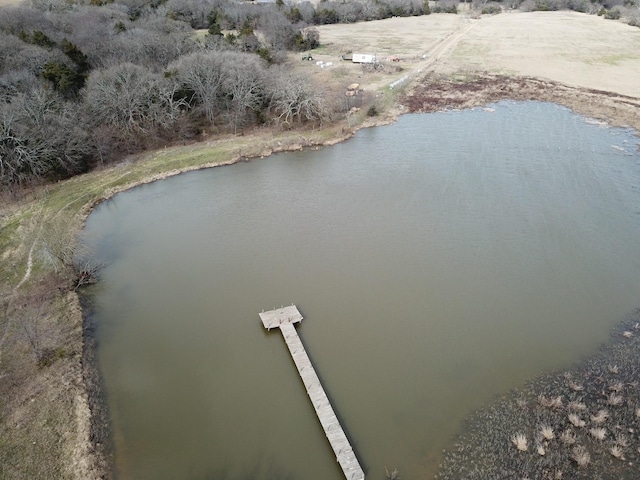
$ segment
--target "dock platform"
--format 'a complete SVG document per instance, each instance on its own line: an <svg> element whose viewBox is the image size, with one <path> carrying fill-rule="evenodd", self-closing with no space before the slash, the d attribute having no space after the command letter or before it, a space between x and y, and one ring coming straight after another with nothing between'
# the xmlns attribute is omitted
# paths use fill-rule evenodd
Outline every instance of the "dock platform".
<svg viewBox="0 0 640 480"><path fill-rule="evenodd" d="M282 334L299 373L318 418L347 480L364 480L365 476L347 437L332 407L314 368L296 331L295 324L302 321L302 316L295 305L260 313L259 314L265 328L280 328Z"/></svg>

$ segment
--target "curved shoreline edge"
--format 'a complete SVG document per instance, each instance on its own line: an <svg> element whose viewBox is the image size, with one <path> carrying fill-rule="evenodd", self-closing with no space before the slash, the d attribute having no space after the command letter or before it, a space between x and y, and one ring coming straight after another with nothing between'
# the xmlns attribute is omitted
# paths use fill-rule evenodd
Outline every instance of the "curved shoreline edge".
<svg viewBox="0 0 640 480"><path fill-rule="evenodd" d="M332 145L351 138L358 129L393 123L401 114L472 108L507 99L543 101L560 104L580 114L613 126L628 127L640 132L640 99L608 92L572 87L548 80L530 77L517 77L465 72L446 76L429 74L405 92L397 105L378 117L362 117L359 125L348 128L340 123L314 130L295 130L274 134L260 131L246 136L223 138L187 146L171 147L139 155L133 160L40 189L29 201L30 213L42 224L64 211L71 219L70 225L79 233L92 209L119 193L141 185L193 170L229 165L282 152ZM108 479L114 476L112 458L106 434L104 400L95 353L95 339L90 321L85 315L77 292L66 293L63 317L74 328L71 348L80 354L66 359L65 373L72 379L67 386L73 398L75 425L69 427L69 436L65 450L70 453L64 469L67 478L89 479ZM38 216L44 202L50 203L48 213ZM18 254L25 258L29 247L25 244ZM175 160L183 154L186 158Z"/></svg>
<svg viewBox="0 0 640 480"><path fill-rule="evenodd" d="M595 119L605 124L616 127L631 128L640 136L640 98L600 90L569 86L555 81L536 77L498 75L481 72L479 73L444 77L436 75L427 75L403 100L411 112L422 113L433 112L446 109L466 109L497 102L501 100L529 101L539 101L560 104L581 115Z"/></svg>
<svg viewBox="0 0 640 480"><path fill-rule="evenodd" d="M150 175L140 180L114 188L106 189L102 195L82 208L83 222L97 205L119 193L138 186L190 171L232 165L236 163L269 156L276 153L301 150L307 148L331 146L349 139L360 129L386 125L395 122L400 115L407 113L429 113L446 110L459 110L477 107L504 100L549 102L562 105L581 115L595 119L609 126L633 129L640 137L640 98L599 90L568 86L558 82L533 77L498 75L486 73L460 75L427 75L413 86L385 116L365 118L361 124L348 128L335 124L325 130L330 135L328 139L316 135L314 131L292 131L290 136L254 145L246 150L238 149L230 159L187 166ZM224 141L232 141L239 137L233 137ZM215 141L211 146L217 146Z"/></svg>
<svg viewBox="0 0 640 480"><path fill-rule="evenodd" d="M634 129L640 136L640 98L630 97L613 93L564 85L557 82L531 77L520 77L478 73L461 77L451 76L427 75L404 94L398 103L385 116L369 118L353 128L347 128L334 125L329 128L331 135L327 138L317 137L311 132L292 132L294 141L279 140L256 144L247 149L240 149L231 154L231 158L223 161L204 163L152 174L132 183L105 190L100 196L84 206L81 211L82 225L94 208L117 194L135 187L191 171L231 165L244 161L267 157L276 153L335 145L352 137L359 129L386 125L395 122L399 116L405 113L428 113L453 109L458 110L474 108L504 100L551 102L562 105L581 115L592 118L607 125ZM101 467L95 469L101 479L112 478L113 457L108 447L107 416L97 364L84 366L88 381L84 384L92 411L90 425L91 448L85 450L95 457L90 463ZM97 348L90 337L83 340L88 348ZM100 442L95 432L103 432ZM95 358L95 350L87 358Z"/></svg>

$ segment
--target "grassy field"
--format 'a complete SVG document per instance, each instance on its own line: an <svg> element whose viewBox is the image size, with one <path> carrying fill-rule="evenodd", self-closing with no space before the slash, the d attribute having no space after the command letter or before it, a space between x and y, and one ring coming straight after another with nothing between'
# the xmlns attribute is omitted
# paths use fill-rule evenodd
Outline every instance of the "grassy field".
<svg viewBox="0 0 640 480"><path fill-rule="evenodd" d="M603 90L636 97L640 96L640 29L601 17L568 11L553 12L511 12L498 15L475 18L468 14L413 17L399 17L386 20L346 25L330 25L318 27L322 45L315 55L319 60L334 61L334 65L345 66L337 57L347 51L374 54L386 65L387 84L405 74L417 76L426 71L448 74L456 71L469 70L512 75L524 75L547 79L578 87ZM362 74L362 68L352 67L350 80ZM391 63L384 59L397 55L401 62ZM324 70L315 74L328 76L330 71ZM366 74L362 85L367 88ZM374 89L382 85L375 82Z"/></svg>
<svg viewBox="0 0 640 480"><path fill-rule="evenodd" d="M0 200L0 438L0 479L72 478L87 479L99 478L105 464L90 442L91 422L86 386L86 373L80 360L83 352L82 321L78 300L65 269L42 254L53 238L64 248L72 248L88 212L97 203L119 191L183 171L269 155L273 151L321 144L343 138L366 121L386 122L389 117L369 119L361 111L332 126L320 130L283 132L260 131L242 136L212 140L193 145L171 147L130 158L117 165L61 182L33 189L16 198L6 193ZM304 69L317 81L338 90L359 82L368 99L393 117L396 95L387 86L406 75L405 85L418 83L427 75L462 79L477 71L539 77L586 89L591 88L628 96L624 101L635 109L640 103L640 29L598 17L569 12L513 13L472 19L470 15L432 15L423 17L397 18L376 22L319 27L322 46L313 52L314 58L334 64L322 70L315 62L303 62L296 56L292 58L295 68ZM339 54L349 51L373 54L384 60L380 71L339 60ZM51 351L49 363L38 366L37 351ZM598 103L607 104L607 94L588 98L598 114ZM398 55L399 62L389 60Z"/></svg>

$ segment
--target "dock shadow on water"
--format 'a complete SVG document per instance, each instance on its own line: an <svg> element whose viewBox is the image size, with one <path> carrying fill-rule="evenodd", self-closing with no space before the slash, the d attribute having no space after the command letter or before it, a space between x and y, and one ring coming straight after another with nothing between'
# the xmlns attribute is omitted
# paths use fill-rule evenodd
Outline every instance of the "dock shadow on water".
<svg viewBox="0 0 640 480"><path fill-rule="evenodd" d="M625 379L621 391L607 390L617 384L595 383L607 396L568 394L564 377L547 376L548 386L525 384L547 371L570 371L587 393L589 376L571 366L597 351L617 323L640 304L640 157L634 132L599 125L554 104L503 102L486 109L403 116L395 125L359 131L352 140L321 150L279 154L269 158L182 175L131 190L100 205L87 221L87 233L105 269L93 295L98 360L110 413L118 478L142 480L205 478L216 472L233 479L267 480L270 475L307 480L342 480L342 475L283 341L265 333L257 314L267 306L298 304L307 318L302 329L305 347L367 470L367 478L384 478L386 466L407 479L433 478L449 444L474 411L517 388L535 421L520 415L521 424L500 427L503 453L542 472L546 461L562 450L574 464L585 446L591 458L587 468L620 459L604 452L618 446L629 463L633 438L615 440L615 424L593 425L591 417L606 409L610 420L623 410L602 403L633 394ZM587 410L575 412L587 425L575 430L576 444L554 450L566 425L568 402L584 403ZM525 435L528 450L519 450L511 437ZM536 438L546 425L555 437ZM562 395L562 413L549 406ZM268 458L269 469L253 471ZM537 454L537 439L546 454Z"/></svg>

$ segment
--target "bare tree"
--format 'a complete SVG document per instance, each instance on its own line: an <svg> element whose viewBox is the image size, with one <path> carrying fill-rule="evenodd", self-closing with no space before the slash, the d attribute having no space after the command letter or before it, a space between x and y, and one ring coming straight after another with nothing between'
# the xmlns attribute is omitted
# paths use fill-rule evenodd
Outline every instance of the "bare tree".
<svg viewBox="0 0 640 480"><path fill-rule="evenodd" d="M13 97L10 102L0 102L0 183L7 185L21 184L37 178L56 175L64 176L78 172L85 168L85 161L89 151L86 132L78 124L78 110L73 104L66 102L52 92L44 89L35 89L28 94L20 93Z"/></svg>
<svg viewBox="0 0 640 480"><path fill-rule="evenodd" d="M362 3L358 2L347 2L349 3L338 4L335 6L338 17L341 23L353 23L363 19L364 17L365 8Z"/></svg>
<svg viewBox="0 0 640 480"><path fill-rule="evenodd" d="M297 4L296 7L301 15L302 17L302 21L307 24L311 24L313 20L315 9L314 4L309 1L304 1Z"/></svg>
<svg viewBox="0 0 640 480"><path fill-rule="evenodd" d="M276 122L283 125L290 126L297 122L318 120L322 121L327 116L327 107L323 97L311 83L308 78L301 75L293 75L284 68L272 69L269 79L269 88L271 93L270 108Z"/></svg>
<svg viewBox="0 0 640 480"><path fill-rule="evenodd" d="M23 69L10 70L6 73L0 75L0 102L9 103L13 97L15 97L20 93L26 93L43 87L43 80L40 78L33 75L28 69L22 68Z"/></svg>
<svg viewBox="0 0 640 480"><path fill-rule="evenodd" d="M93 119L95 125L114 125L126 132L132 132L137 131L144 132L151 128L168 128L175 123L180 113L180 102L174 99L175 86L161 75L155 74L143 67L127 63L102 71L94 71L88 79L84 92L84 98L85 104Z"/></svg>
<svg viewBox="0 0 640 480"><path fill-rule="evenodd" d="M78 251L78 240L73 227L73 219L62 215L47 221L40 236L39 243L40 247L39 251L39 255L48 266L56 273L62 273L74 270L74 264Z"/></svg>
<svg viewBox="0 0 640 480"><path fill-rule="evenodd" d="M264 83L265 69L263 60L253 55L235 54L233 61L225 65L226 69L225 82L223 86L227 102L228 116L236 134L238 127L242 127L249 115L257 110L264 98Z"/></svg>
<svg viewBox="0 0 640 480"><path fill-rule="evenodd" d="M195 50L196 45L192 37L192 32L169 28L179 22L171 22L165 20L145 23L139 20L128 30L114 37L111 50L112 57L119 63L129 62L143 66L153 71L161 71L171 62ZM109 64L114 65L113 60Z"/></svg>
<svg viewBox="0 0 640 480"><path fill-rule="evenodd" d="M27 69L34 77L40 74L45 64L52 62L64 63L69 61L61 51L56 49L49 49L39 46L25 43L16 39L16 37L9 36L9 41L5 44L3 43L3 51L0 55L0 59L2 71L7 72L14 70Z"/></svg>
<svg viewBox="0 0 640 480"><path fill-rule="evenodd" d="M0 51L0 71L7 71L11 61L12 57L18 55L24 46L24 42L20 40L17 36L1 32L0 33L0 42L3 47Z"/></svg>
<svg viewBox="0 0 640 480"><path fill-rule="evenodd" d="M8 6L0 9L0 31L17 35L21 31L26 31L30 32L36 30L47 32L54 30L54 27L48 15L44 12L23 6L14 7Z"/></svg>
<svg viewBox="0 0 640 480"><path fill-rule="evenodd" d="M217 6L223 2L217 2L198 0L169 0L163 5L166 10L168 15L173 18L177 18L191 25L192 28L199 29L203 29L208 28L208 17L212 10L219 7Z"/></svg>
<svg viewBox="0 0 640 480"><path fill-rule="evenodd" d="M264 80L266 69L264 62L257 56L239 52L225 51L210 51L191 54L170 65L168 70L177 83L177 88L196 112L200 111L206 118L210 125L215 125L217 116L222 113L226 114L235 131L242 126L250 114L259 108L264 97Z"/></svg>
<svg viewBox="0 0 640 480"><path fill-rule="evenodd" d="M88 5L77 8L73 11L57 17L57 28L61 31L65 32L65 36L79 47L89 58L89 62L92 68L102 68L106 66L111 66L116 63L123 63L127 60L120 60L122 53L117 50L122 48L118 41L118 35L129 29L132 23L123 8L116 3L99 7ZM119 61L112 61L115 56Z"/></svg>
<svg viewBox="0 0 640 480"><path fill-rule="evenodd" d="M28 345L37 363L42 362L46 344L51 334L52 329L45 320L47 303L41 299L35 299L26 304L19 310L14 313L15 317L14 320L19 326L21 335Z"/></svg>
<svg viewBox="0 0 640 480"><path fill-rule="evenodd" d="M63 329L57 320L53 303L59 298L58 279L55 275L40 275L37 283L26 290L21 291L15 290L0 303L0 322L4 322L1 343L3 347L3 373L7 373L16 380L29 371L29 366L23 363L25 353L32 357L34 365L41 367L48 366L56 359L56 350L60 359L64 354L61 348ZM12 356L11 362L6 362L7 356ZM15 371L16 366L21 372Z"/></svg>
<svg viewBox="0 0 640 480"><path fill-rule="evenodd" d="M230 61L232 54L225 52L212 51L214 52L201 52L188 55L169 65L168 71L172 73L179 89L186 94L186 99L196 111L201 111L211 125L215 125L215 117L220 111L220 105L222 94L222 89L226 72L224 68L225 62Z"/></svg>
<svg viewBox="0 0 640 480"><path fill-rule="evenodd" d="M259 19L258 28L263 34L269 43L270 47L277 50L286 50L291 48L294 43L296 34L298 30L295 27L280 9L272 9L263 12Z"/></svg>
<svg viewBox="0 0 640 480"><path fill-rule="evenodd" d="M127 15L111 6L108 10L102 7L95 13L87 7L74 14L72 18L78 24L68 36L69 40L77 44L80 49L88 55L90 64L95 68L107 68L128 62L143 66L155 72L161 71L172 61L197 49L198 45L188 24L157 16L131 21Z"/></svg>
<svg viewBox="0 0 640 480"><path fill-rule="evenodd" d="M74 290L91 283L95 282L102 266L96 259L87 239L75 231L73 219L62 215L49 220L41 233L39 241L39 253L44 262L56 273L71 281Z"/></svg>

